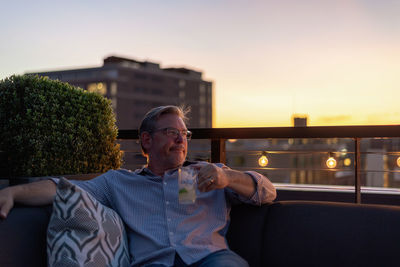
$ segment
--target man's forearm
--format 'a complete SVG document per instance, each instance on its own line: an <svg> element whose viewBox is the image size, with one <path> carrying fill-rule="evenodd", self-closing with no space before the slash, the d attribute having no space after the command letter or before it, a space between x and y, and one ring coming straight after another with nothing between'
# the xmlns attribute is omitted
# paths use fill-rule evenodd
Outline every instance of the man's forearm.
<svg viewBox="0 0 400 267"><path fill-rule="evenodd" d="M226 174L229 178L229 183L228 187L235 191L237 193L243 196L248 198L252 197L255 192L256 188L256 184L251 176L245 173L238 171L230 169L225 169Z"/></svg>
<svg viewBox="0 0 400 267"><path fill-rule="evenodd" d="M56 187L55 183L49 180L45 180L37 182L21 185L8 187L0 191L0 219L5 219L10 211L13 207L15 203L19 203L27 205L41 205L52 204L53 200L56 193Z"/></svg>
<svg viewBox="0 0 400 267"><path fill-rule="evenodd" d="M257 189L258 198L261 204L272 202L276 197L276 190L275 188L269 179L265 177L260 174L252 172L253 175L258 175L260 178L255 178L253 179L252 175L238 171L226 168L225 170L230 178L230 182L228 186L237 193L245 197L250 198L255 194ZM257 180L257 182L254 180L255 179Z"/></svg>
<svg viewBox="0 0 400 267"><path fill-rule="evenodd" d="M49 180L45 180L22 185L11 187L8 189L12 190L12 194L14 198L14 202L27 205L43 205L52 204L53 200L56 193L56 184Z"/></svg>
<svg viewBox="0 0 400 267"><path fill-rule="evenodd" d="M264 176L255 172L243 172L231 169L224 165L220 167L215 164L205 163L196 163L193 167L199 169L197 182L199 191L202 192L206 192L217 189L228 187L238 194L249 199L250 199L254 196L258 199L254 202L261 204L271 202L276 198L276 190L272 183Z"/></svg>

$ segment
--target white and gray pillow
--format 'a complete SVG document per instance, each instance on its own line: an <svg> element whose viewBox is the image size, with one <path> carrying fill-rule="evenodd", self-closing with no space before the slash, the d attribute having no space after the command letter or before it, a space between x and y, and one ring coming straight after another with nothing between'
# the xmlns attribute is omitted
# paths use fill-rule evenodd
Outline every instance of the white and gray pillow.
<svg viewBox="0 0 400 267"><path fill-rule="evenodd" d="M47 232L47 244L48 266L63 266L67 267L78 266L92 267L109 266L129 266L129 252L126 233L123 222L115 211L109 208L104 206L88 193L79 187L74 185L62 177L57 186L57 193L53 205L53 212L49 224Z"/></svg>

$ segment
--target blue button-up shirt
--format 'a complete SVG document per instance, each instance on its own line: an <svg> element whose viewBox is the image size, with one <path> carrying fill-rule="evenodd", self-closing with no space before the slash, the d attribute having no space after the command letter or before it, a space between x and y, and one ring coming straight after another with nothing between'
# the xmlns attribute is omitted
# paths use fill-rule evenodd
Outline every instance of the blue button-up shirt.
<svg viewBox="0 0 400 267"><path fill-rule="evenodd" d="M100 202L116 211L126 225L129 243L129 247L132 258L132 266L144 266L148 264L163 264L167 266L173 266L176 252L186 264L191 264L213 252L228 248L225 238L228 225L230 207L233 202L240 201L258 205L270 201L275 197L274 188L267 178L255 172L245 172L252 177L256 184L256 190L253 196L249 199L240 196L228 188L215 190L208 192L197 192L196 201L192 204L180 204L178 200L178 170L167 171L162 178L154 174L146 168L134 171L122 170L112 170L94 179L87 181L72 181L76 184L90 193ZM220 164L217 166L227 168Z"/></svg>

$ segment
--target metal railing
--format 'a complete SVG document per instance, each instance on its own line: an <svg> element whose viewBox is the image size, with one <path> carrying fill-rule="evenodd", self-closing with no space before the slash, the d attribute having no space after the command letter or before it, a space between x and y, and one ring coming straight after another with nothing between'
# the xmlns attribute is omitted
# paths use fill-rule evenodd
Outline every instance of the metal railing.
<svg viewBox="0 0 400 267"><path fill-rule="evenodd" d="M400 137L400 125L385 125L383 126L332 126L310 127L270 127L248 128L202 128L190 129L193 133L192 139L206 139L211 140L211 162L217 162L226 163L226 140L231 139L281 139L285 138L292 139L305 138L303 139L338 138L351 138L354 142L354 177L355 203L361 203L361 178L360 174L361 170L360 143L363 138L391 138ZM138 139L138 130L119 130L118 139Z"/></svg>

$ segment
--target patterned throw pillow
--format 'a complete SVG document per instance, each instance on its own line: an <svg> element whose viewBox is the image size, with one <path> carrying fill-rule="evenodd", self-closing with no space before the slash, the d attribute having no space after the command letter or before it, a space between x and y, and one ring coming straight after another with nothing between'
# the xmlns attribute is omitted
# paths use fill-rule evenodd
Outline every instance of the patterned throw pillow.
<svg viewBox="0 0 400 267"><path fill-rule="evenodd" d="M126 235L124 225L117 213L111 209L102 205L87 192L63 178L61 178L57 186L57 193L53 205L53 212L49 224L47 232L47 244L48 266L88 266L98 267L103 266L129 266L129 253Z"/></svg>

